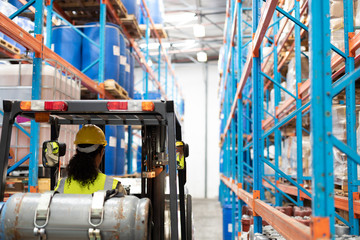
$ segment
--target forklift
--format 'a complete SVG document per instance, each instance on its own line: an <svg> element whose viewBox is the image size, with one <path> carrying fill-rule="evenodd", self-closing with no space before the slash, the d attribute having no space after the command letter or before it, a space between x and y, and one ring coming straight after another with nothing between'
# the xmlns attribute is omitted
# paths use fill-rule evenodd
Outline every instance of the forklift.
<svg viewBox="0 0 360 240"><path fill-rule="evenodd" d="M43 100L21 101L3 100L3 107L4 112L0 145L0 239L95 239L151 239L192 240L193 236L191 196L185 193L186 173L186 158L189 154L188 146L182 140L180 123L176 115L173 101L153 100ZM94 124L105 130L105 125L141 125L142 152L141 165L141 192L132 192L130 186L129 195L114 194L108 191L99 191L92 194L61 194L53 190L56 184L56 171L59 167L59 159L66 153L66 144L57 142L63 125L82 125L85 124ZM18 115L38 122L50 124L51 128L50 140L43 143L42 156L42 166L50 169L51 187L52 191L42 193L17 193L13 195L4 203L4 197L12 130ZM169 209L169 219L166 219L165 209ZM167 177L169 194L165 192ZM105 159L100 166L104 169Z"/></svg>

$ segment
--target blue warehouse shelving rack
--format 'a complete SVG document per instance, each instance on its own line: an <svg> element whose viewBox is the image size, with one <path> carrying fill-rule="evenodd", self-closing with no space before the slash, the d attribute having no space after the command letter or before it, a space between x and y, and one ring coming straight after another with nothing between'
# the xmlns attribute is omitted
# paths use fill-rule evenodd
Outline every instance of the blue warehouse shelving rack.
<svg viewBox="0 0 360 240"><path fill-rule="evenodd" d="M222 122L220 144L221 148L220 161L221 181L219 193L222 206L231 205L232 217L231 239L239 238L242 231L241 227L242 207L247 204L253 211L253 228L255 233L261 233L263 219L287 239L329 239L335 237L335 221L339 221L349 226L350 234L359 235L359 222L358 217L360 212L359 181L356 168L360 162L360 157L357 153L355 83L360 77L360 69L355 67L360 58L355 52L360 46L360 33L355 31L352 0L343 0L344 32L344 48L340 49L330 42L330 1L293 1L293 5L286 11L283 7L286 1L266 0L252 0L250 6L246 6L247 1L229 0L227 6L227 13L224 34L225 49L223 69L220 81L220 95ZM280 168L282 152L289 149L282 149L283 130L291 125L293 137L296 141L296 170L291 175ZM335 194L334 185L333 147L342 152L346 157L348 197ZM345 99L339 102L346 108L346 139L340 140L336 137L333 129L332 112L333 103L339 100L339 94L345 94ZM301 207L309 204L311 200L312 214L309 227L274 208L286 202ZM311 135L312 165L308 167L312 172L309 177L303 171L303 135ZM284 78L282 72L292 57L294 58L295 88L293 92L282 85ZM252 11L252 24L243 19L245 11ZM309 79L302 79L302 69L309 66ZM274 200L270 205L264 193L274 196ZM273 105L269 104L269 96L272 89L274 93ZM305 119L310 119L310 128L305 128ZM309 60L309 64L302 63L302 56ZM341 215L338 211L346 211L349 215ZM248 34L253 34L250 41L246 38ZM284 94L289 96L284 100L280 99ZM270 159L270 146L274 155ZM252 28L252 33L248 33L248 28Z"/></svg>
<svg viewBox="0 0 360 240"><path fill-rule="evenodd" d="M52 40L52 29L54 18L59 19L75 30L77 28L72 24L74 20L61 8L56 0L29 0L31 1L19 0L24 6L20 8L10 16L8 17L0 12L0 31L27 49L30 53L34 53L33 59L23 59L18 55L1 48L1 53L11 58L20 59L22 63L33 63L32 94L32 99L40 99L41 93L41 76L43 63L62 67L59 71L69 73L82 82L80 83L90 91L98 94L100 98L111 99L115 97L104 89L105 40L105 26L106 22L110 22L119 25L129 44L131 52L145 73L144 85L153 84L158 91L162 93L162 98L167 99L174 98L179 108L183 97L171 63L161 43L161 39L156 35L158 39L160 48L159 53L160 58L164 59L166 63L166 71L169 71L172 81L172 89L171 96L167 90L167 78L168 74L166 74L165 81L161 79L161 75L156 76L154 70L147 64L148 50L145 57L134 37L141 37L140 29L134 36L133 30L123 18L126 14L126 10L120 1L101 0L93 2L99 10L97 12L97 18L91 20L100 22L100 44L98 44L100 51L99 58L89 66L99 63L99 71L98 82L93 81L80 70L70 64L57 54L53 52L50 48ZM11 171L24 162L29 158L29 191L34 192L38 192L38 188L39 124L33 121L31 124L31 133L27 132L19 126L20 130L30 137L30 152L27 156L27 158L20 161L10 169ZM35 26L33 35L27 32L11 20L21 14L30 14L33 16ZM149 40L149 27L154 25L144 0L143 5L146 11L147 20L146 39ZM132 140L133 132L129 126L128 149L132 149ZM132 173L132 161L128 161L128 172ZM44 31L46 25L47 40L44 43ZM132 151L128 151L128 159L132 159ZM146 86L145 91L145 99L147 99L147 93L148 89Z"/></svg>

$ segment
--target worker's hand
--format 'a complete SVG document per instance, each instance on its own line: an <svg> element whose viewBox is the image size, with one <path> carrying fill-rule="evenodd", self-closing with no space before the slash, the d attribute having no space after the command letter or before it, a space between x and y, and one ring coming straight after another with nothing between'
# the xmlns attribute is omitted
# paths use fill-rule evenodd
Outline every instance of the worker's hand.
<svg viewBox="0 0 360 240"><path fill-rule="evenodd" d="M106 192L105 201L111 198L117 198L124 197L124 194L118 191L118 189L114 189L110 190L107 190Z"/></svg>

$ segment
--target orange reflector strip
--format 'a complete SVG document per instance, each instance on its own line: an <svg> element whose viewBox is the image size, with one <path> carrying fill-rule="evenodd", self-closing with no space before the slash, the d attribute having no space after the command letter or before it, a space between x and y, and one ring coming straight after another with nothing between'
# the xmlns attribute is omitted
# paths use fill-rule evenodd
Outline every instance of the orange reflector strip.
<svg viewBox="0 0 360 240"><path fill-rule="evenodd" d="M153 102L142 102L142 110L145 111L154 111L154 109L155 107Z"/></svg>
<svg viewBox="0 0 360 240"><path fill-rule="evenodd" d="M20 105L20 109L24 111L31 111L31 101L21 101Z"/></svg>
<svg viewBox="0 0 360 240"><path fill-rule="evenodd" d="M50 114L51 113L41 112L39 113L35 113L35 121L38 122L49 122Z"/></svg>

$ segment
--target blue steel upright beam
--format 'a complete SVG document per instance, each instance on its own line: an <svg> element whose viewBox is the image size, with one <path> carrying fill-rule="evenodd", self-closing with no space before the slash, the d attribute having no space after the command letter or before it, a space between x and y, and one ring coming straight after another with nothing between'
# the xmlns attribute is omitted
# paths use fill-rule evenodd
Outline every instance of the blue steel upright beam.
<svg viewBox="0 0 360 240"><path fill-rule="evenodd" d="M104 2L104 0L101 0L100 5L100 47L99 66L99 83L103 83L105 79L105 46L106 26L106 5Z"/></svg>
<svg viewBox="0 0 360 240"><path fill-rule="evenodd" d="M31 133L30 144L30 150L29 173L29 181L28 183L30 192L38 192L38 170L39 148L39 142L40 128L39 124L32 120L31 123L31 128L30 135ZM33 61L32 91L32 100L38 100L41 98L42 62L42 53L35 53ZM36 38L40 38L43 42L43 24L44 0L36 0L36 1L34 6L36 10L35 15L35 24L34 31Z"/></svg>
<svg viewBox="0 0 360 240"><path fill-rule="evenodd" d="M168 94L168 64L166 60L165 62L165 93L167 97Z"/></svg>
<svg viewBox="0 0 360 240"><path fill-rule="evenodd" d="M232 179L235 183L237 171L236 170L236 127L235 116L233 116L231 123L231 150L232 156L231 154L232 167L231 172L232 170ZM236 83L235 66L235 45L231 46L232 55L231 64L231 77L229 82L230 84L230 89L229 89L231 94L230 96L232 101L233 101L235 94L237 81ZM237 196L232 192L232 209L233 219L232 224L232 239L235 239L236 227L235 221ZM231 15L233 19L232 18L233 21L236 16L234 16L234 10L236 2L232 0L232 8ZM233 22L232 20L233 24L235 24L234 20ZM232 102L229 103L232 105Z"/></svg>
<svg viewBox="0 0 360 240"><path fill-rule="evenodd" d="M238 101L237 124L237 141L238 139L237 147L238 145L237 152L237 177L238 187L243 188L244 185L243 170L244 172L243 165L244 158L243 149L243 101L241 97L236 100ZM242 2L237 0L237 7L238 11L237 14L237 54L237 83L239 82L242 74L242 30L243 32L242 25L242 13L243 15L242 6ZM237 231L238 233L238 239L241 234L242 230L241 225L242 210L243 202L241 199L238 199L238 227Z"/></svg>
<svg viewBox="0 0 360 240"><path fill-rule="evenodd" d="M250 160L251 162L250 155L250 150L247 150L246 153L246 157L245 162L249 167L250 165ZM248 101L246 104L246 116L251 116L250 111L251 113L250 104ZM246 133L250 135L251 129L250 131L251 127L250 121L247 120L246 123ZM249 184L246 184L246 191L250 192L250 188ZM247 174L250 174L251 170L248 166L247 168L246 166Z"/></svg>
<svg viewBox="0 0 360 240"><path fill-rule="evenodd" d="M273 54L274 60L274 81L279 84L274 84L274 113L276 113L276 109L280 104L281 98L281 94L280 87L278 86L281 82L280 74L278 70L278 63L277 44L274 44ZM281 155L281 132L279 128L278 128L274 131L274 135L275 159L275 165L278 169L279 167L279 159ZM282 204L282 195L279 191L275 190L275 206L281 206ZM274 25L273 30L274 36L278 34L279 29L279 25L278 18L277 14L274 14L273 21L278 23ZM275 174L275 185L279 180L279 175L276 171ZM274 118L275 125L278 121L278 118Z"/></svg>
<svg viewBox="0 0 360 240"><path fill-rule="evenodd" d="M171 74L172 78L172 99L174 99L174 98L175 90L174 92L175 84L175 77L172 75Z"/></svg>
<svg viewBox="0 0 360 240"><path fill-rule="evenodd" d="M129 124L128 126L128 140L127 157L127 172L128 174L132 174L133 172L133 154L132 147L133 137L132 128Z"/></svg>
<svg viewBox="0 0 360 240"><path fill-rule="evenodd" d="M352 149L356 151L357 147L356 132L356 120L355 85L355 81L354 81L346 87L346 125L347 145ZM347 162L348 184L348 201L349 213L350 233L355 235L359 235L359 220L355 218L354 213L354 206L353 199L354 201L353 193L358 191L358 186L354 182L358 180L357 168L357 164L348 156ZM350 54L349 37L349 33L354 33L353 8L353 0L343 0L344 8L344 29L345 51L346 58L345 59L345 71L348 73L354 71L354 57Z"/></svg>
<svg viewBox="0 0 360 240"><path fill-rule="evenodd" d="M224 160L223 168L224 166L224 174L225 176L230 177L229 170L230 156L229 147L230 142L229 137L230 139L230 134L225 135L225 140L223 145L224 153L223 162ZM225 84L225 81L223 81L224 85L224 101L223 105L224 119L228 119L229 109L229 89L228 84L229 86L229 82L228 80ZM230 42L229 39L229 32L231 19L230 18L230 14L227 15L227 20L225 20L229 23L226 25L227 27L225 30L225 46L224 56L228 55L229 48L229 44L226 44ZM224 204L229 204L230 190L226 186L224 193ZM225 61L223 67L223 77L222 79L227 79L229 74L226 68L227 64L227 58L225 58ZM230 5L230 1L227 1L227 9L229 9L230 8L229 3Z"/></svg>
<svg viewBox="0 0 360 240"><path fill-rule="evenodd" d="M51 49L52 39L52 26L53 8L53 1L55 0L50 0L49 5L46 6L47 13L46 20L47 24L46 25L46 33L47 39L46 43L45 43L47 47Z"/></svg>
<svg viewBox="0 0 360 240"><path fill-rule="evenodd" d="M300 26L295 24L295 58L296 88L295 86L296 92L296 109L300 108L302 104L302 100L299 97L299 84L301 84L302 80L301 57L301 45ZM302 113L303 112L299 111L296 116L296 128L297 150L297 184L303 184L303 170L302 147ZM300 20L300 2L295 0L295 18ZM303 202L301 198L300 190L298 188L298 193L297 200L298 206L303 206Z"/></svg>
<svg viewBox="0 0 360 240"><path fill-rule="evenodd" d="M254 154L253 163L253 198L260 198L262 191L262 158L264 150L262 138L262 127L261 123L262 119L262 105L263 101L262 94L263 89L262 78L260 74L261 70L261 48L259 51L253 53L252 80L253 91L252 96L252 108L253 118L253 150ZM261 5L261 0L253 0L252 3L253 8L252 25L253 26L252 31L254 35L258 27L261 13L260 9ZM262 218L259 216L254 216L254 233L262 233Z"/></svg>
<svg viewBox="0 0 360 240"><path fill-rule="evenodd" d="M161 87L161 46L159 43L159 48L158 53L159 51L158 56L158 80L160 84ZM159 87L159 91L160 93L160 89Z"/></svg>
<svg viewBox="0 0 360 240"><path fill-rule="evenodd" d="M146 21L146 29L145 33L146 45L146 49L145 60L148 65L149 57L149 40L150 34L149 21L149 17L147 16L145 17ZM144 79L145 83L143 84L144 90L144 99L148 99L149 81L149 74L147 70L145 72L145 77Z"/></svg>
<svg viewBox="0 0 360 240"><path fill-rule="evenodd" d="M314 237L330 238L335 236L335 225L334 192L333 159L333 146L330 138L332 133L332 108L331 87L332 89L331 68L330 35L330 14L329 1L309 0L309 6L310 26L309 30L310 56L311 101L311 124L313 155L312 198L312 210L313 214L312 223Z"/></svg>

